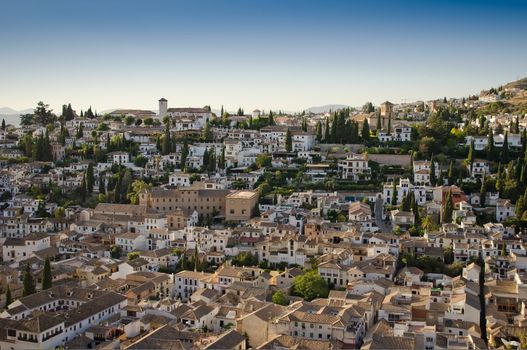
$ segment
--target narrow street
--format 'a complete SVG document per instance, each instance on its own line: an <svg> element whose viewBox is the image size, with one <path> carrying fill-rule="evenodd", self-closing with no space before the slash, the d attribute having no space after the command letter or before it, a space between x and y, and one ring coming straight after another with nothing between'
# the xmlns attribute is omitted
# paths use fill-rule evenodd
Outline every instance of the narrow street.
<svg viewBox="0 0 527 350"><path fill-rule="evenodd" d="M381 198L377 198L375 202L374 208L375 216L375 223L378 228L382 231L380 232L392 232L392 227L391 222L386 223L383 216L383 201Z"/></svg>

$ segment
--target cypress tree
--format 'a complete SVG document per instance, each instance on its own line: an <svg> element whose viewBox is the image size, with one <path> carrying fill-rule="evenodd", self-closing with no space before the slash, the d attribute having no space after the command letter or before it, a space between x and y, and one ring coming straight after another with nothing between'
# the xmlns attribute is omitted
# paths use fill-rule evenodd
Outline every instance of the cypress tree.
<svg viewBox="0 0 527 350"><path fill-rule="evenodd" d="M103 176L99 176L99 192L100 194L104 194L105 192L105 180Z"/></svg>
<svg viewBox="0 0 527 350"><path fill-rule="evenodd" d="M223 169L221 170L225 169L225 147L222 148L222 149L218 163L218 168Z"/></svg>
<svg viewBox="0 0 527 350"><path fill-rule="evenodd" d="M435 161L433 155L432 156L430 162L430 175L429 173L430 182L432 186L436 186L437 182L435 166Z"/></svg>
<svg viewBox="0 0 527 350"><path fill-rule="evenodd" d="M391 204L395 206L396 205L397 205L398 194L397 193L397 186L394 178L393 182L393 186L392 190L393 192L391 200Z"/></svg>
<svg viewBox="0 0 527 350"><path fill-rule="evenodd" d="M453 160L451 160L449 165L448 176L448 183L449 185L453 185L455 181L454 177L453 164Z"/></svg>
<svg viewBox="0 0 527 350"><path fill-rule="evenodd" d="M363 139L365 142L369 141L370 133L369 125L368 120L369 119L365 118L362 126L362 130L361 135Z"/></svg>
<svg viewBox="0 0 527 350"><path fill-rule="evenodd" d="M336 113L335 112L331 125L331 142L333 143L337 143L340 141L337 139L338 135L337 129L338 125L338 117Z"/></svg>
<svg viewBox="0 0 527 350"><path fill-rule="evenodd" d="M82 177L81 184L79 188L80 196L82 200L82 202L84 202L86 201L87 191L86 177L86 173L84 173Z"/></svg>
<svg viewBox="0 0 527 350"><path fill-rule="evenodd" d="M417 201L414 197L414 200L412 204L412 211L414 215L414 223L417 225L421 224L420 223L420 219L419 210L417 202Z"/></svg>
<svg viewBox="0 0 527 350"><path fill-rule="evenodd" d="M391 135L391 112L388 119L388 131L387 129L388 135Z"/></svg>
<svg viewBox="0 0 527 350"><path fill-rule="evenodd" d="M52 284L52 275L50 261L48 256L45 261L45 263L43 273L42 286L42 290L45 290L51 288Z"/></svg>
<svg viewBox="0 0 527 350"><path fill-rule="evenodd" d="M26 264L23 282L23 297L34 294L36 292L36 288L29 264Z"/></svg>
<svg viewBox="0 0 527 350"><path fill-rule="evenodd" d="M317 142L321 142L322 140L322 126L320 121L317 121L316 128L316 138Z"/></svg>
<svg viewBox="0 0 527 350"><path fill-rule="evenodd" d="M508 162L509 158L509 153L508 136L508 132L505 132L504 138L501 155L501 161L504 162Z"/></svg>
<svg viewBox="0 0 527 350"><path fill-rule="evenodd" d="M491 128L490 131L488 135L487 146L487 159L491 161L494 160L495 152L494 141L493 132Z"/></svg>
<svg viewBox="0 0 527 350"><path fill-rule="evenodd" d="M185 137L181 153L181 158L180 165L180 169L184 169L186 165L186 161L189 153L189 147L187 139Z"/></svg>
<svg viewBox="0 0 527 350"><path fill-rule="evenodd" d="M330 131L329 118L326 118L325 122L324 139L324 143L330 143ZM527 158L527 154L526 152L526 156Z"/></svg>
<svg viewBox="0 0 527 350"><path fill-rule="evenodd" d="M93 192L94 180L94 170L93 163L90 162L86 173L86 186L88 194Z"/></svg>
<svg viewBox="0 0 527 350"><path fill-rule="evenodd" d="M473 139L470 145L467 157L467 163L468 163L470 167L470 171L472 172L472 168L474 160L474 142Z"/></svg>
<svg viewBox="0 0 527 350"><path fill-rule="evenodd" d="M274 119L272 110L270 110L269 113L268 122L269 120L269 125L274 125Z"/></svg>
<svg viewBox="0 0 527 350"><path fill-rule="evenodd" d="M4 132L6 129L6 124L5 119L2 119L2 122L1 127Z"/></svg>
<svg viewBox="0 0 527 350"><path fill-rule="evenodd" d="M290 131L289 128L288 128L286 132L285 143L285 147L287 152L292 152L292 136Z"/></svg>
<svg viewBox="0 0 527 350"><path fill-rule="evenodd" d="M382 127L382 125L380 111L377 111L377 123L376 128L377 132L381 131Z"/></svg>
<svg viewBox="0 0 527 350"><path fill-rule="evenodd" d="M487 181L485 176L484 176L481 183L480 192L480 206L483 207L485 206L487 190Z"/></svg>
<svg viewBox="0 0 527 350"><path fill-rule="evenodd" d="M171 150L171 140L169 128L168 123L167 123L165 127L165 129L162 141L161 150L162 154L165 155L169 154Z"/></svg>
<svg viewBox="0 0 527 350"><path fill-rule="evenodd" d="M5 309L7 309L9 305L13 302L12 296L9 284L8 284L7 288L6 295Z"/></svg>
<svg viewBox="0 0 527 350"><path fill-rule="evenodd" d="M452 222L452 218L454 207L453 199L451 190L449 190L446 197L446 201L444 206L443 217L443 222L446 223L450 223Z"/></svg>

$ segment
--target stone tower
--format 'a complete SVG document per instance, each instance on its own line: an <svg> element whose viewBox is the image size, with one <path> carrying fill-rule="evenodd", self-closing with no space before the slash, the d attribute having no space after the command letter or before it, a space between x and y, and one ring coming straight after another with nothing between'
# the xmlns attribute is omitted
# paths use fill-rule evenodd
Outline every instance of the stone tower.
<svg viewBox="0 0 527 350"><path fill-rule="evenodd" d="M161 98L159 101L159 118L163 118L167 113L167 101L165 98Z"/></svg>

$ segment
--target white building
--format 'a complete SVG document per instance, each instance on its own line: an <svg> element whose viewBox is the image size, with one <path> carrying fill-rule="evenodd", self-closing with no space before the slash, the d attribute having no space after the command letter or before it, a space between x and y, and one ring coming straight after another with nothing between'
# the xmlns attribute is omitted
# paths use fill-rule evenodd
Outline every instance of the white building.
<svg viewBox="0 0 527 350"><path fill-rule="evenodd" d="M338 166L342 179L355 180L355 181L362 180L369 180L371 177L371 169L368 164L368 158L366 154L361 154L349 153L345 160L340 160Z"/></svg>
<svg viewBox="0 0 527 350"><path fill-rule="evenodd" d="M507 218L511 217L515 217L515 207L510 201L510 200L503 199L499 199L497 202L496 207L496 221L498 222L502 222L506 220Z"/></svg>
<svg viewBox="0 0 527 350"><path fill-rule="evenodd" d="M403 179L401 178L396 186L397 204L400 204L404 196L413 191L415 199L418 205L423 205L426 201L426 190L424 186L420 186L414 185L410 183L409 179ZM383 192L384 204L391 204L394 193L393 188L393 183L391 184L385 184L383 187Z"/></svg>

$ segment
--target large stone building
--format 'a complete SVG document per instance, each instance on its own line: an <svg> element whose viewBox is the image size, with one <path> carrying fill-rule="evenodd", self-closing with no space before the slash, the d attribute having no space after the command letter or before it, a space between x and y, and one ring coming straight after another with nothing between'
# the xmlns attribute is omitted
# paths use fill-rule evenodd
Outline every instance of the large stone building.
<svg viewBox="0 0 527 350"><path fill-rule="evenodd" d="M158 212L166 213L173 212L178 208L186 212L196 211L200 215L208 216L215 215L225 215L225 210L226 196L231 193L231 190L217 189L206 189L197 185L188 187L173 189L155 188L141 193L139 197L139 203Z"/></svg>
<svg viewBox="0 0 527 350"><path fill-rule="evenodd" d="M233 221L245 221L250 219L254 211L255 206L258 205L258 200L259 196L257 191L241 190L230 194L226 196L226 220Z"/></svg>

